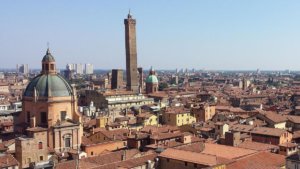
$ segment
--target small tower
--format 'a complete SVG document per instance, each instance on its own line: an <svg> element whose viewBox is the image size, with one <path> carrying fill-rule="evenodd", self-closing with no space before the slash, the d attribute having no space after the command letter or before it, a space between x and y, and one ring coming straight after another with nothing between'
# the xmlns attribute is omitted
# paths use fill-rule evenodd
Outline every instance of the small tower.
<svg viewBox="0 0 300 169"><path fill-rule="evenodd" d="M56 72L56 66L54 57L51 54L49 48L48 48L45 56L43 57L42 62L42 72L40 73L45 74L55 74Z"/></svg>
<svg viewBox="0 0 300 169"><path fill-rule="evenodd" d="M158 79L155 72L153 68L151 66L150 72L149 70L149 75L146 80L146 92L147 94L152 93L154 93L158 91Z"/></svg>

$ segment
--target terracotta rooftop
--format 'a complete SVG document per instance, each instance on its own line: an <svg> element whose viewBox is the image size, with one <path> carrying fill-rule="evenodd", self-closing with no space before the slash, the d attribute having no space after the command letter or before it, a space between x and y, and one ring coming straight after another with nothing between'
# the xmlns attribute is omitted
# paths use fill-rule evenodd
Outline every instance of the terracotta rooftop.
<svg viewBox="0 0 300 169"><path fill-rule="evenodd" d="M296 131L293 133L293 139L295 139L300 138L300 130Z"/></svg>
<svg viewBox="0 0 300 169"><path fill-rule="evenodd" d="M148 125L150 126L146 126L139 131L149 133L151 132L149 131L154 132L159 132L163 133L164 132L175 131L179 131L179 128L176 126L165 125L161 126L152 126Z"/></svg>
<svg viewBox="0 0 300 169"><path fill-rule="evenodd" d="M235 131L243 132L247 132L247 133L251 131L254 127L253 125L247 125L239 124L235 124L230 126L230 130Z"/></svg>
<svg viewBox="0 0 300 169"><path fill-rule="evenodd" d="M248 168L255 169L278 169L284 166L285 164L285 156L268 152L260 152L260 153L249 156L248 156L230 164L226 166L226 169L250 169Z"/></svg>
<svg viewBox="0 0 300 169"><path fill-rule="evenodd" d="M205 154L212 155L228 159L238 159L247 156L251 154L257 153L258 152L253 150L241 148L229 146L222 145L218 144L206 143L196 142L198 143L193 143L189 145L185 145L177 147L175 148L182 150L195 152Z"/></svg>
<svg viewBox="0 0 300 169"><path fill-rule="evenodd" d="M12 155L8 154L0 154L0 168L6 168L14 166L18 166L19 164L18 162Z"/></svg>
<svg viewBox="0 0 300 169"><path fill-rule="evenodd" d="M150 136L151 139L156 140L162 140L176 138L183 136L183 133L179 132L175 133L155 133L151 135Z"/></svg>
<svg viewBox="0 0 300 169"><path fill-rule="evenodd" d="M205 154L216 155L216 156L225 158L230 159L238 159L247 156L251 154L257 153L257 151L241 148L229 146L222 145L216 144L205 143L205 147L203 151L201 153Z"/></svg>
<svg viewBox="0 0 300 169"><path fill-rule="evenodd" d="M98 132L103 134L105 136L110 139L113 139L115 137L116 140L126 140L130 131L127 129L121 129L111 130L107 130L103 129L105 130L100 130L96 133L98 133Z"/></svg>
<svg viewBox="0 0 300 169"><path fill-rule="evenodd" d="M287 119L283 116L275 112L269 111L261 111L258 113L264 116L264 117L274 122L275 123L279 123L287 121Z"/></svg>
<svg viewBox="0 0 300 169"><path fill-rule="evenodd" d="M165 113L173 114L177 114L190 113L190 110L186 108L182 107L171 107L173 108L168 108Z"/></svg>
<svg viewBox="0 0 300 169"><path fill-rule="evenodd" d="M287 115L285 116L287 120L293 123L300 123L300 116L297 116Z"/></svg>
<svg viewBox="0 0 300 169"><path fill-rule="evenodd" d="M122 156L124 153L124 151L118 151L116 152L112 152L104 154L100 154L102 155L92 157L84 158L79 161L79 168L82 169L92 169L101 168L101 169L105 168L109 169L112 168L116 168L115 164L113 163L117 163L121 161L122 161ZM76 161L74 160L71 161L63 162L56 165L55 169L69 169L76 168ZM136 155L140 153L138 150L134 149L130 150L126 150L126 159L130 159L134 157Z"/></svg>
<svg viewBox="0 0 300 169"><path fill-rule="evenodd" d="M253 134L264 135L273 136L280 137L283 133L287 132L286 130L282 129L275 128L263 127L258 127L254 128L251 132Z"/></svg>
<svg viewBox="0 0 300 169"><path fill-rule="evenodd" d="M157 154L155 153L150 153L152 154L145 155L137 158L133 158L128 160L123 161L118 164L117 163L118 168L122 167L123 168L129 169L143 165L145 165L148 160L153 161L154 161L157 156Z"/></svg>
<svg viewBox="0 0 300 169"><path fill-rule="evenodd" d="M205 154L188 151L170 148L168 148L168 149L162 152L159 156L160 157L168 158L182 161L194 163L203 165L208 166L214 166L220 164L228 163L230 160L218 157L214 155Z"/></svg>
<svg viewBox="0 0 300 169"><path fill-rule="evenodd" d="M256 142L248 141L246 141L241 143L237 146L240 148L248 149L258 151L269 151L273 149L278 149L278 146L273 145L271 144L267 144Z"/></svg>

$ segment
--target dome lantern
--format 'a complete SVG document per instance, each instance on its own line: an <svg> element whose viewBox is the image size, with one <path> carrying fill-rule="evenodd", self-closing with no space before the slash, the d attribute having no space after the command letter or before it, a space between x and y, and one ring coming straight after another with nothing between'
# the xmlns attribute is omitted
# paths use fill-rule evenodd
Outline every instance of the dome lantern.
<svg viewBox="0 0 300 169"><path fill-rule="evenodd" d="M48 48L46 52L46 55L43 57L42 62L42 74L55 74L56 72L56 65L55 60L51 53L50 54L50 49Z"/></svg>
<svg viewBox="0 0 300 169"><path fill-rule="evenodd" d="M36 98L41 97L60 97L71 96L74 92L72 88L66 80L56 72L56 68L55 61L54 57L51 54L49 48L48 48L45 56L43 57L42 62L42 69L41 74L32 79L30 83L28 85L24 93L24 96L28 97L32 97Z"/></svg>

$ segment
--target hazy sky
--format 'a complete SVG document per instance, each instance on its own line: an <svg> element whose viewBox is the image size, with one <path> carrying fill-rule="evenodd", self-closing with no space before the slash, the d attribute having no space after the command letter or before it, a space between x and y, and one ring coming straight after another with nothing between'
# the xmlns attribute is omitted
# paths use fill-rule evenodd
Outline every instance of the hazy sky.
<svg viewBox="0 0 300 169"><path fill-rule="evenodd" d="M28 63L31 68L41 68L40 62L46 51L48 41L50 44L50 48L59 68L64 68L67 63L93 63L96 69L125 68L124 19L127 15L129 8L137 22L137 31L138 65L148 69L151 65L158 69L192 68L201 69L208 69L253 70L259 68L263 70L269 69L284 70L282 69L300 70L300 0L282 0L150 0L102 0L53 0L49 1L33 0L0 0L0 68L14 68L17 63Z"/></svg>

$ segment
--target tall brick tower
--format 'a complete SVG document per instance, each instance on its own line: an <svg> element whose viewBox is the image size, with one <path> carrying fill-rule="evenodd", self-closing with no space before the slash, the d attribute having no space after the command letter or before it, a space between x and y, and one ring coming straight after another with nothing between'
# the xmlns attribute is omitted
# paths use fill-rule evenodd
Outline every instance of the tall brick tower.
<svg viewBox="0 0 300 169"><path fill-rule="evenodd" d="M129 13L126 20L125 18L124 20L125 28L125 37L126 57L126 67L127 85L127 90L137 92L139 91L138 78L137 71L138 73L137 66L137 58L136 39L136 29L135 24L136 26L136 20L132 18L132 16L129 11Z"/></svg>

